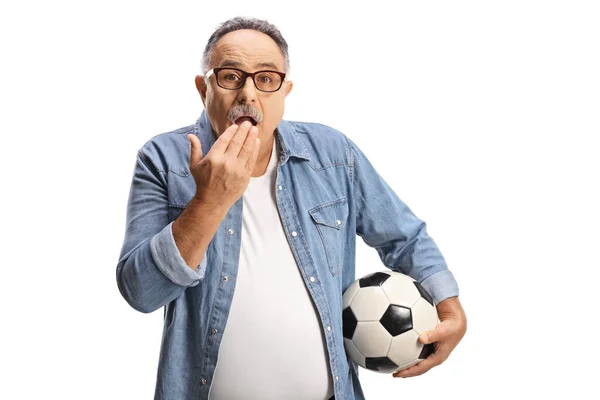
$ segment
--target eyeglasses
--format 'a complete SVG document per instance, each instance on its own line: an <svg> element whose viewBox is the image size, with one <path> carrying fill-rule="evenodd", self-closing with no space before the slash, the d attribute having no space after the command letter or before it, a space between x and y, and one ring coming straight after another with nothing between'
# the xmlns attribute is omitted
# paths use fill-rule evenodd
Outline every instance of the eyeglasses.
<svg viewBox="0 0 600 400"><path fill-rule="evenodd" d="M215 68L208 71L206 75L206 79L209 79L212 74L216 75L216 80L219 87L230 90L236 90L243 87L248 77L252 77L255 86L259 91L268 92L274 92L280 89L285 78L286 74L278 71L266 70L257 71L252 74L236 68Z"/></svg>

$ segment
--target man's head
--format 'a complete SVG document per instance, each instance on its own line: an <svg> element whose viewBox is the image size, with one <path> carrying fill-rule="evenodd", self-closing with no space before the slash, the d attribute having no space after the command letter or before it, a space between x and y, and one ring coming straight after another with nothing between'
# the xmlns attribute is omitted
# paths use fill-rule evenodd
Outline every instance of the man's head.
<svg viewBox="0 0 600 400"><path fill-rule="evenodd" d="M196 77L196 86L200 94L211 124L218 137L234 123L243 121L242 116L249 116L258 127L261 141L272 134L283 116L285 98L292 88L292 82L280 77L289 71L289 60L286 42L277 28L266 21L238 17L221 24L210 38L204 51L202 65L204 75ZM245 80L243 72L252 73L265 70L274 71L255 75L254 79L248 75ZM218 68L232 68L223 70Z"/></svg>

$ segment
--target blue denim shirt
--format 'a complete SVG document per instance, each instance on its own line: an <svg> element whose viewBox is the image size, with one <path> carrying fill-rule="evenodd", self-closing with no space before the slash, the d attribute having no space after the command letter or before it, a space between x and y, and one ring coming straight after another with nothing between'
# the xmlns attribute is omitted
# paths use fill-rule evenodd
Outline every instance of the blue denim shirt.
<svg viewBox="0 0 600 400"><path fill-rule="evenodd" d="M342 329L342 293L355 279L355 251L357 235L378 252L384 267L409 275L421 283L432 295L436 303L458 294L458 287L438 248L427 232L425 222L417 218L377 172L361 150L344 134L324 125L282 120L274 134L282 150L277 165L276 200L283 228L299 269L318 312L325 338L336 399L365 399L358 378L358 368L345 353ZM217 361L219 346L225 329L235 287L241 242L243 196L232 206L221 223L197 269L188 267L177 249L172 233L172 223L181 213L195 193L195 182L189 170L190 147L187 134L196 134L201 141L203 154L207 154L216 139L204 110L195 124L151 138L138 152L128 201L125 237L116 270L117 283L122 296L136 310L147 314L164 306L164 325L154 399L170 400L207 399ZM265 354L277 363L278 354ZM373 264L373 272L382 269Z"/></svg>

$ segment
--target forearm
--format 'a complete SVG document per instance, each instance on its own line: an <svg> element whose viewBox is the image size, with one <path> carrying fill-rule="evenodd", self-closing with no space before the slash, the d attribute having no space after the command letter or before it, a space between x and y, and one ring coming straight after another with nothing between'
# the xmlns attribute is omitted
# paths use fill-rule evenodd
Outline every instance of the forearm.
<svg viewBox="0 0 600 400"><path fill-rule="evenodd" d="M179 217L173 222L172 227L173 238L181 256L192 270L196 270L205 254L208 247L218 228L228 211L224 206L215 206L203 203L194 198L190 201L185 209Z"/></svg>
<svg viewBox="0 0 600 400"><path fill-rule="evenodd" d="M132 249L123 254L117 268L117 281L122 294L132 307L139 311L149 313L163 306L181 294L187 287L197 285L205 274L206 262L201 263L210 242L226 213L222 208L211 207L192 200L181 214L172 224L165 226L149 240L136 247L134 243L138 241L133 235L127 235L125 249Z"/></svg>
<svg viewBox="0 0 600 400"><path fill-rule="evenodd" d="M227 211L220 207L210 207L192 199L177 219L173 223L168 211L169 202L166 178L161 171L165 168L155 166L146 153L154 151L153 147L141 149L137 157L128 201L125 236L117 267L117 284L122 295L134 309L147 313L154 311L181 295L186 288L198 285L203 279L207 264L203 258L210 242Z"/></svg>

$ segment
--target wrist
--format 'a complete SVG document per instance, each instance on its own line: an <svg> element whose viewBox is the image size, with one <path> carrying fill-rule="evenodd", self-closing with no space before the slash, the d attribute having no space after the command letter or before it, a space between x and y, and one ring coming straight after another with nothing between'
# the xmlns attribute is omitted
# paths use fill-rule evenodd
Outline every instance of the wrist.
<svg viewBox="0 0 600 400"><path fill-rule="evenodd" d="M230 207L227 207L224 203L218 204L214 204L206 201L195 196L189 202L187 207L194 209L207 216L206 212L207 213L219 215L224 217L228 212Z"/></svg>
<svg viewBox="0 0 600 400"><path fill-rule="evenodd" d="M455 319L465 319L466 321L466 316L459 300L458 296L453 296L446 299L437 304L436 307L441 320L443 317Z"/></svg>

